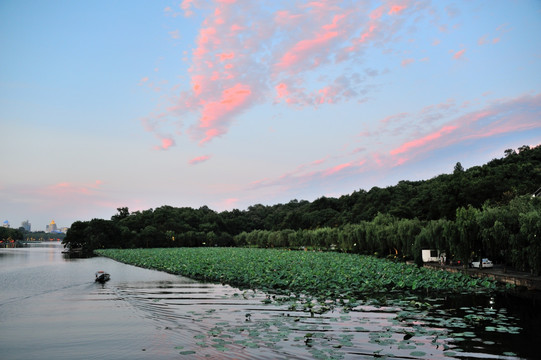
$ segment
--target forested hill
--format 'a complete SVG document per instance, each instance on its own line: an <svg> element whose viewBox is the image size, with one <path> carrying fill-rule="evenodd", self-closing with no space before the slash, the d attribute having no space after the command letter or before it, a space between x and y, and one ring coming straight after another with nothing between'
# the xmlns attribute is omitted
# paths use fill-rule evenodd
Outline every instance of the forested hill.
<svg viewBox="0 0 541 360"><path fill-rule="evenodd" d="M465 170L459 162L455 165L453 173L440 175L426 181L401 181L396 185L384 188L374 187L368 191L361 190L336 198L321 197L311 202L294 200L287 203L268 206L259 204L251 206L246 210L235 210L218 213L205 206L198 209L167 206L129 213L128 208L118 208L118 213L109 220L95 219L89 222L74 222L66 242L76 248L79 239L85 238L81 232L96 233L94 241L106 247L177 246L182 238L182 246L197 246L203 243L231 244L232 237L238 234L255 230L314 229L325 227L333 228L347 224L354 224L364 221L372 221L378 213L387 214L400 219L417 219L421 221L440 219L454 220L458 208L472 206L479 209L485 203L491 206L504 205L517 196L534 193L541 185L541 146L533 147L523 146L516 150L506 150L503 157ZM176 236L177 242L171 242Z"/></svg>
<svg viewBox="0 0 541 360"><path fill-rule="evenodd" d="M331 227L371 220L379 213L389 214L401 218L425 220L446 219L455 219L456 209L470 205L479 209L486 201L493 205L504 204L516 196L534 193L541 185L541 145L534 148L524 146L516 150L506 150L503 158L495 159L484 165L474 167L464 170L460 162L456 163L453 173L440 175L426 181L401 181L396 185L384 188L374 187L368 191L361 190L336 198L321 197L312 202L292 200L288 203L271 206L255 205L242 212L236 211L220 213L224 221L232 227L228 228L234 233L256 229L274 230L285 229L313 229L327 226Z"/></svg>
<svg viewBox="0 0 541 360"><path fill-rule="evenodd" d="M465 170L459 162L455 165L453 173L440 175L426 181L400 181L397 185L384 188L375 187L367 192L361 190L332 201L339 205L335 209L343 215L338 223L353 222L373 219L378 212L390 214L400 218L417 218L421 220L454 219L456 214L456 208L471 206L479 208L487 201L492 205L504 203L519 195L532 194L541 186L541 145L534 148L524 146L516 150L506 149L504 158L495 159L482 166L475 166ZM312 207L320 201L326 201L322 198L312 202Z"/></svg>

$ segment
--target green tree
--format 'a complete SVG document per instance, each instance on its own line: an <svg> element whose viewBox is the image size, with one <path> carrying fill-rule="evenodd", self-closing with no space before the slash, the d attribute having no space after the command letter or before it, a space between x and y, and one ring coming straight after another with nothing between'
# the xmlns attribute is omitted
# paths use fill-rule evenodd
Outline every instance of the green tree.
<svg viewBox="0 0 541 360"><path fill-rule="evenodd" d="M541 273L541 212L534 210L527 213L521 214L519 218L520 228L520 236L523 237L527 246L525 250L527 262L530 270L534 275L539 276Z"/></svg>
<svg viewBox="0 0 541 360"><path fill-rule="evenodd" d="M86 237L87 232L85 231L89 224L88 222L76 221L71 226L68 230L66 235L62 243L64 247L70 250L78 249L82 249L88 253L89 251L93 251L93 249L89 249L87 245L88 241Z"/></svg>
<svg viewBox="0 0 541 360"><path fill-rule="evenodd" d="M151 225L148 225L141 231L138 237L138 242L140 247L150 248L155 247L160 247L163 243L163 237L161 232L159 232L157 228Z"/></svg>
<svg viewBox="0 0 541 360"><path fill-rule="evenodd" d="M24 236L22 232L18 229L16 229L0 227L0 240L5 241L14 240L22 240Z"/></svg>
<svg viewBox="0 0 541 360"><path fill-rule="evenodd" d="M477 223L477 218L478 210L469 205L467 209L462 207L457 210L456 223L459 236L459 243L455 245L454 249L452 248L459 259L463 261L466 265L474 256L479 257L482 255L483 251L479 238L479 227Z"/></svg>
<svg viewBox="0 0 541 360"><path fill-rule="evenodd" d="M128 207L119 207L121 208L117 208L117 214L112 216L111 219L111 220L115 221L119 221L123 219L128 217L130 213Z"/></svg>

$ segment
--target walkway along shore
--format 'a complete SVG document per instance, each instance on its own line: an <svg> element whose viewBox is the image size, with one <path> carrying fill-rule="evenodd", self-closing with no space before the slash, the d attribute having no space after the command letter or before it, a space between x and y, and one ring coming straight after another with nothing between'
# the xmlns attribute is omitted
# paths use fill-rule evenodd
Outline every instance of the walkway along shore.
<svg viewBox="0 0 541 360"><path fill-rule="evenodd" d="M461 272L479 278L487 278L503 283L513 284L518 287L524 287L530 290L534 290L541 291L541 276L534 276L528 273L507 269L506 271L503 267L499 266L492 268L479 269L475 268L464 268L460 266L454 266L442 265L434 263L425 263L424 266L429 268L445 270L451 272Z"/></svg>

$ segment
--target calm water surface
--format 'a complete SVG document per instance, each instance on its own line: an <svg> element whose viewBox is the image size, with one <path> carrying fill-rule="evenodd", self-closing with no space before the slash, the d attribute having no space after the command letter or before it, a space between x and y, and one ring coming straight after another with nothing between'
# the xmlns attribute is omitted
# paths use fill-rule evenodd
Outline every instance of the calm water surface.
<svg viewBox="0 0 541 360"><path fill-rule="evenodd" d="M534 303L504 296L482 297L429 298L394 296L363 301L350 312L338 308L320 315L304 311L302 304L269 304L265 294L212 284L204 284L182 277L122 264L105 258L64 259L60 244L43 244L32 247L0 250L0 359L218 359L358 359L371 358L404 359L421 358L432 359L457 358L490 359L541 358L537 349L541 339L539 307ZM97 269L111 273L112 279L104 285L93 282L94 273Z"/></svg>

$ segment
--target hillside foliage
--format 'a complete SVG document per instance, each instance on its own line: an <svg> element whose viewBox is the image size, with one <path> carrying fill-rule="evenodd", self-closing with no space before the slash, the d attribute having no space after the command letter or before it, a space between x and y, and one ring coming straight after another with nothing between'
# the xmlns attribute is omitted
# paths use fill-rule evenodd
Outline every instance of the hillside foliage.
<svg viewBox="0 0 541 360"><path fill-rule="evenodd" d="M128 208L119 208L110 220L98 219L74 222L63 242L69 248L82 248L89 252L101 248L136 248L226 246L245 246L332 249L344 252L367 254L420 261L421 249L432 248L447 252L448 260L467 262L481 256L487 256L496 261L523 270L541 274L541 200L532 196L541 186L541 146L533 147L523 146L516 150L506 150L502 158L495 159L484 165L465 169L458 162L451 173L440 175L426 181L401 181L395 185L384 188L374 187L368 191L362 189L338 198L321 197L311 202L304 200L292 200L288 203L269 206L257 204L242 210L216 212L205 206L198 209L167 206L130 213Z"/></svg>

